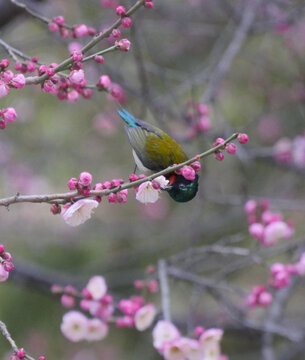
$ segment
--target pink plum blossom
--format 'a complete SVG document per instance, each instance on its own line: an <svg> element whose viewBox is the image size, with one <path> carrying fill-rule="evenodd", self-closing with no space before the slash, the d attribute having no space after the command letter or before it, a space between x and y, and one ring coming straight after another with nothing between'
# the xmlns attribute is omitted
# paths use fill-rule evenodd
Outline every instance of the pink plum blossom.
<svg viewBox="0 0 305 360"><path fill-rule="evenodd" d="M108 326L103 322L99 319L95 318L93 319L89 319L87 322L87 332L85 336L85 340L90 341L99 341L103 339L107 336L108 332Z"/></svg>
<svg viewBox="0 0 305 360"><path fill-rule="evenodd" d="M115 42L115 44L119 50L127 52L130 50L130 46L131 44L129 40L127 39L122 39L120 40Z"/></svg>
<svg viewBox="0 0 305 360"><path fill-rule="evenodd" d="M183 338L181 339L182 345L182 350L187 360L200 360L204 359L204 351L202 345L201 347L199 341L192 339L187 338Z"/></svg>
<svg viewBox="0 0 305 360"><path fill-rule="evenodd" d="M295 264L297 273L301 276L304 276L305 274L305 253L303 253L300 258L298 262Z"/></svg>
<svg viewBox="0 0 305 360"><path fill-rule="evenodd" d="M99 300L103 298L103 297L107 292L107 285L105 280L104 277L100 276L93 276L89 281L86 287L92 297L93 300Z"/></svg>
<svg viewBox="0 0 305 360"><path fill-rule="evenodd" d="M190 166L186 166L188 165L184 166L180 169L180 174L186 179L192 181L195 179L196 174L194 169Z"/></svg>
<svg viewBox="0 0 305 360"><path fill-rule="evenodd" d="M156 309L154 305L150 303L149 303L140 308L135 314L134 318L136 330L143 331L149 327L150 327L154 320L156 315Z"/></svg>
<svg viewBox="0 0 305 360"><path fill-rule="evenodd" d="M263 238L264 232L265 227L260 223L252 223L249 227L249 231L250 235L259 240L261 240Z"/></svg>
<svg viewBox="0 0 305 360"><path fill-rule="evenodd" d="M73 30L73 34L75 38L79 38L84 37L88 35L88 27L84 24L81 24L74 26Z"/></svg>
<svg viewBox="0 0 305 360"><path fill-rule="evenodd" d="M78 180L78 184L81 186L86 187L90 186L92 182L92 176L89 172L85 171L81 173L80 174Z"/></svg>
<svg viewBox="0 0 305 360"><path fill-rule="evenodd" d="M73 342L77 342L85 339L87 335L88 325L88 321L87 317L80 312L78 311L68 311L63 317L63 319L61 325L61 330L64 336L68 339Z"/></svg>
<svg viewBox="0 0 305 360"><path fill-rule="evenodd" d="M68 208L66 208L63 206L62 210L61 215L63 219L68 225L73 226L77 226L87 221L91 216L91 214L94 208L96 208L99 204L97 201L89 199L83 199L79 200L73 204Z"/></svg>
<svg viewBox="0 0 305 360"><path fill-rule="evenodd" d="M20 89L24 87L26 83L26 80L23 74L15 74L9 84L12 87L18 89Z"/></svg>
<svg viewBox="0 0 305 360"><path fill-rule="evenodd" d="M97 86L105 90L109 90L112 84L110 77L107 75L101 75L97 83Z"/></svg>

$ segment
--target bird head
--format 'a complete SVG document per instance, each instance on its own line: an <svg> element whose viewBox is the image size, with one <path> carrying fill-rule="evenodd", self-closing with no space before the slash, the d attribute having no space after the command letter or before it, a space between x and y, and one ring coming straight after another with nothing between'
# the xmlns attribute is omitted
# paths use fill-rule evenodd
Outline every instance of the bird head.
<svg viewBox="0 0 305 360"><path fill-rule="evenodd" d="M174 174L176 175L171 175L169 178L169 184L166 189L166 190L173 199L178 202L187 202L193 199L195 196L198 190L198 180L199 178L197 174L196 175L195 179L191 181L186 179L181 175L178 175Z"/></svg>

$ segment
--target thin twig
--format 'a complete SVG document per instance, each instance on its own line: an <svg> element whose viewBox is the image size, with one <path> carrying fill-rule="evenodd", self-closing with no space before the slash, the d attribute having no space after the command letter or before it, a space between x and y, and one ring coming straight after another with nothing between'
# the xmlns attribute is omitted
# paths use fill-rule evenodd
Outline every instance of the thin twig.
<svg viewBox="0 0 305 360"><path fill-rule="evenodd" d="M125 183L119 186L112 189L96 190L90 190L90 196L97 196L108 195L111 193L116 193L125 189L135 187L146 181L150 181L159 176L168 174L174 172L179 169L186 165L189 165L194 162L202 159L214 153L220 149L225 145L231 141L237 138L238 134L236 133L232 135L222 143L184 162L177 165L172 166L139 180L129 183ZM77 190L76 190L65 193L52 194L36 195L23 195L17 194L13 196L1 199L0 200L0 206L4 206L7 207L12 204L17 203L29 202L34 203L55 203L62 204L68 202L72 197L76 201L85 197L80 196Z"/></svg>

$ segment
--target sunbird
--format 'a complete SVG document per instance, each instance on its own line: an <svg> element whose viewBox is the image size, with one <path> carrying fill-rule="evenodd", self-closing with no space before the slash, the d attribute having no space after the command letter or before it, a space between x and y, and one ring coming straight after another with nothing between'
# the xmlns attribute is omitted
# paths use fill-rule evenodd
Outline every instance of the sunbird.
<svg viewBox="0 0 305 360"><path fill-rule="evenodd" d="M181 163L189 159L180 145L173 139L160 129L144 121L137 119L124 109L118 111L118 113L125 123L125 130L129 140L136 165L141 172L157 172L167 168L172 165ZM194 198L198 190L198 177L197 173L194 180L187 180L181 174L171 173L166 176L169 181L167 188L165 189L174 200L178 202L187 202Z"/></svg>

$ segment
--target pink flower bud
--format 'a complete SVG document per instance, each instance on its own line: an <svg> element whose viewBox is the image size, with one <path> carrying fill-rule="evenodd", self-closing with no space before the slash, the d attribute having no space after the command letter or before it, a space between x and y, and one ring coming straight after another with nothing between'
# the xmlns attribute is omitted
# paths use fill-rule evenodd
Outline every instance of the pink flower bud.
<svg viewBox="0 0 305 360"><path fill-rule="evenodd" d="M78 85L82 85L85 81L84 71L82 70L73 70L69 75L69 79L71 82L72 83Z"/></svg>
<svg viewBox="0 0 305 360"><path fill-rule="evenodd" d="M50 22L48 25L49 30L52 32L57 32L59 29L58 23L57 25L55 22Z"/></svg>
<svg viewBox="0 0 305 360"><path fill-rule="evenodd" d="M8 59L2 59L0 63L0 69L3 70L8 67L10 63Z"/></svg>
<svg viewBox="0 0 305 360"><path fill-rule="evenodd" d="M63 287L59 285L55 284L54 283L51 287L51 289L50 289L53 294L59 294L63 292Z"/></svg>
<svg viewBox="0 0 305 360"><path fill-rule="evenodd" d="M19 89L23 88L25 86L26 82L25 78L23 74L16 74L10 82L9 85L14 88Z"/></svg>
<svg viewBox="0 0 305 360"><path fill-rule="evenodd" d="M25 357L26 353L24 349L19 349L18 351L17 349L16 355L21 359L23 359Z"/></svg>
<svg viewBox="0 0 305 360"><path fill-rule="evenodd" d="M215 159L219 161L222 161L224 158L224 154L220 151L216 151L214 154Z"/></svg>
<svg viewBox="0 0 305 360"><path fill-rule="evenodd" d="M61 27L60 30L60 36L65 39L71 36L72 35L70 30L64 27Z"/></svg>
<svg viewBox="0 0 305 360"><path fill-rule="evenodd" d="M6 109L3 112L3 119L7 122L14 122L16 120L17 116L17 114L14 108L12 107L10 107Z"/></svg>
<svg viewBox="0 0 305 360"><path fill-rule="evenodd" d="M108 202L111 203L117 203L117 198L115 193L110 193L108 197Z"/></svg>
<svg viewBox="0 0 305 360"><path fill-rule="evenodd" d="M185 166L180 169L180 171L181 175L186 179L192 181L195 179L196 174L194 169L190 166L186 166L188 165Z"/></svg>
<svg viewBox="0 0 305 360"><path fill-rule="evenodd" d="M96 55L94 58L95 61L100 64L103 63L104 63L104 57L102 56Z"/></svg>
<svg viewBox="0 0 305 360"><path fill-rule="evenodd" d="M79 97L79 95L77 91L76 90L72 90L68 92L67 95L67 101L70 102L77 102L77 101Z"/></svg>
<svg viewBox="0 0 305 360"><path fill-rule="evenodd" d="M107 181L103 183L103 188L106 189L110 189L111 187L111 182L109 181Z"/></svg>
<svg viewBox="0 0 305 360"><path fill-rule="evenodd" d="M128 316L123 316L125 317L121 317L116 320L116 326L119 328L123 328L127 327L129 328L133 327L134 323L134 321L132 317Z"/></svg>
<svg viewBox="0 0 305 360"><path fill-rule="evenodd" d="M200 115L204 115L204 116L209 114L210 110L210 107L206 104L202 103L198 103L200 104L197 104L197 109Z"/></svg>
<svg viewBox="0 0 305 360"><path fill-rule="evenodd" d="M135 280L134 283L134 288L137 290L142 290L144 288L145 284L146 283L142 280Z"/></svg>
<svg viewBox="0 0 305 360"><path fill-rule="evenodd" d="M11 70L7 70L3 72L2 75L2 80L7 83L11 80L13 79L14 75L14 74Z"/></svg>
<svg viewBox="0 0 305 360"><path fill-rule="evenodd" d="M30 72L34 72L36 69L36 64L33 62L29 62L27 65L27 71Z"/></svg>
<svg viewBox="0 0 305 360"><path fill-rule="evenodd" d="M20 61L16 61L14 66L15 70L20 71L22 70L22 63Z"/></svg>
<svg viewBox="0 0 305 360"><path fill-rule="evenodd" d="M196 173L200 172L201 168L201 163L198 161L196 161L190 164L190 166L194 169Z"/></svg>
<svg viewBox="0 0 305 360"><path fill-rule="evenodd" d="M109 76L107 75L101 75L99 79L97 85L99 87L106 90L109 90L112 84L112 83Z"/></svg>
<svg viewBox="0 0 305 360"><path fill-rule="evenodd" d="M241 133L239 133L237 137L237 140L242 144L243 144L247 143L249 139L247 134Z"/></svg>
<svg viewBox="0 0 305 360"><path fill-rule="evenodd" d="M88 88L83 88L78 91L81 91L81 95L82 95L84 99L90 99L93 95L94 93L92 89Z"/></svg>
<svg viewBox="0 0 305 360"><path fill-rule="evenodd" d="M154 293L158 292L159 288L159 285L157 280L150 280L147 285L147 289L148 293Z"/></svg>
<svg viewBox="0 0 305 360"><path fill-rule="evenodd" d="M245 204L244 209L247 214L251 214L255 213L255 212L257 208L257 204L255 200L248 200Z"/></svg>
<svg viewBox="0 0 305 360"><path fill-rule="evenodd" d="M5 250L5 246L2 244L0 244L0 256Z"/></svg>
<svg viewBox="0 0 305 360"><path fill-rule="evenodd" d="M84 172L80 173L78 180L78 184L82 186L87 187L91 185L92 181L92 175L88 172Z"/></svg>
<svg viewBox="0 0 305 360"><path fill-rule="evenodd" d="M249 231L250 235L257 239L261 240L263 237L265 228L262 224L258 223L252 223L249 227Z"/></svg>
<svg viewBox="0 0 305 360"><path fill-rule="evenodd" d="M74 26L73 31L73 35L75 38L79 38L84 37L88 35L88 27L84 24L81 24Z"/></svg>
<svg viewBox="0 0 305 360"><path fill-rule="evenodd" d="M225 140L224 139L219 137L220 138L217 138L213 145L213 147L215 147L225 142Z"/></svg>
<svg viewBox="0 0 305 360"><path fill-rule="evenodd" d="M131 174L129 177L129 181L132 182L133 182L139 179L139 177L135 174Z"/></svg>
<svg viewBox="0 0 305 360"><path fill-rule="evenodd" d="M131 43L130 42L128 39L122 39L120 40L115 42L115 44L118 48L119 50L127 52L129 51Z"/></svg>
<svg viewBox="0 0 305 360"><path fill-rule="evenodd" d="M61 212L61 206L58 204L52 204L50 210L54 216L55 215L62 213Z"/></svg>
<svg viewBox="0 0 305 360"><path fill-rule="evenodd" d="M126 28L128 28L132 26L132 22L131 18L127 17L123 17L125 18L122 18L122 26Z"/></svg>
<svg viewBox="0 0 305 360"><path fill-rule="evenodd" d="M0 98L4 97L8 95L10 90L8 85L1 80L0 81Z"/></svg>
<svg viewBox="0 0 305 360"><path fill-rule="evenodd" d="M93 188L95 190L103 190L104 188L102 183L96 183Z"/></svg>
<svg viewBox="0 0 305 360"><path fill-rule="evenodd" d="M112 34L113 37L115 38L119 38L121 35L121 31L118 29L113 29Z"/></svg>
<svg viewBox="0 0 305 360"><path fill-rule="evenodd" d="M3 265L4 270L8 272L12 271L14 267L13 263L11 262L4 261L2 265Z"/></svg>
<svg viewBox="0 0 305 360"><path fill-rule="evenodd" d="M196 129L199 131L203 132L208 131L211 127L211 122L209 118L205 115L204 115L200 117L196 124Z"/></svg>
<svg viewBox="0 0 305 360"><path fill-rule="evenodd" d="M101 300L103 305L108 305L112 303L113 301L113 299L111 295L109 294L105 294Z"/></svg>
<svg viewBox="0 0 305 360"><path fill-rule="evenodd" d="M87 27L89 37L90 36L95 36L97 34L97 30L95 28L91 27Z"/></svg>
<svg viewBox="0 0 305 360"><path fill-rule="evenodd" d="M125 16L126 10L124 6L118 6L116 9L116 13L117 15L122 17Z"/></svg>
<svg viewBox="0 0 305 360"><path fill-rule="evenodd" d="M194 334L197 336L200 336L204 333L205 329L201 326L197 326L194 330Z"/></svg>
<svg viewBox="0 0 305 360"><path fill-rule="evenodd" d="M154 7L154 3L152 2L145 2L144 5L144 7L148 9L152 9Z"/></svg>
<svg viewBox="0 0 305 360"><path fill-rule="evenodd" d="M3 130L6 128L6 122L4 120L0 120L0 129Z"/></svg>
<svg viewBox="0 0 305 360"><path fill-rule="evenodd" d="M146 270L147 274L151 274L150 275L155 273L156 271L156 267L153 265L148 265L146 268Z"/></svg>
<svg viewBox="0 0 305 360"><path fill-rule="evenodd" d="M48 67L45 65L40 65L38 69L38 73L40 76L47 72Z"/></svg>
<svg viewBox="0 0 305 360"><path fill-rule="evenodd" d="M83 55L82 53L77 51L73 51L71 55L74 61L77 62L81 61L83 59Z"/></svg>
<svg viewBox="0 0 305 360"><path fill-rule="evenodd" d="M70 190L75 190L77 188L78 180L75 178L70 178L67 184Z"/></svg>
<svg viewBox="0 0 305 360"><path fill-rule="evenodd" d="M152 181L152 186L155 190L159 190L161 188L161 184L157 181L154 179Z"/></svg>
<svg viewBox="0 0 305 360"><path fill-rule="evenodd" d="M236 145L233 143L227 143L225 147L225 151L230 154L235 154L237 149Z"/></svg>
<svg viewBox="0 0 305 360"><path fill-rule="evenodd" d="M31 61L35 63L39 62L38 61L38 57L37 56L33 56L35 57L32 57Z"/></svg>
<svg viewBox="0 0 305 360"><path fill-rule="evenodd" d="M65 20L63 16L60 15L60 16L53 17L52 21L60 26L64 25Z"/></svg>
<svg viewBox="0 0 305 360"><path fill-rule="evenodd" d="M8 252L3 252L1 256L2 256L3 259L9 262L13 261L12 260L12 257L10 253Z"/></svg>
<svg viewBox="0 0 305 360"><path fill-rule="evenodd" d="M72 308L75 304L75 298L73 296L65 294L64 293L61 297L61 302L62 306L66 307L67 308Z"/></svg>
<svg viewBox="0 0 305 360"><path fill-rule="evenodd" d="M45 356L39 356L38 360L46 360Z"/></svg>
<svg viewBox="0 0 305 360"><path fill-rule="evenodd" d="M259 295L258 300L258 304L263 307L267 307L273 300L273 295L266 291L264 291Z"/></svg>

